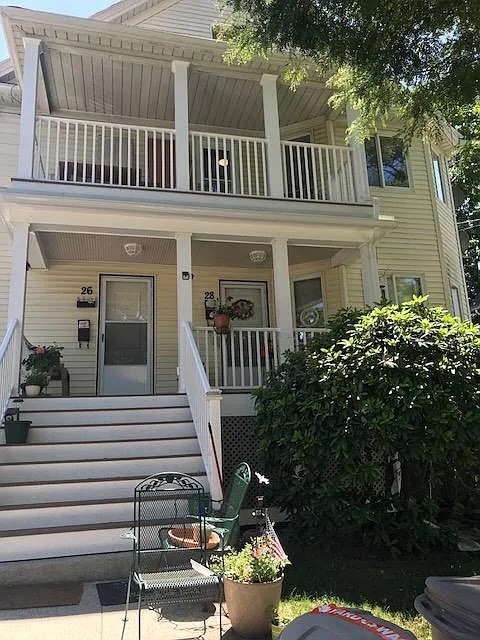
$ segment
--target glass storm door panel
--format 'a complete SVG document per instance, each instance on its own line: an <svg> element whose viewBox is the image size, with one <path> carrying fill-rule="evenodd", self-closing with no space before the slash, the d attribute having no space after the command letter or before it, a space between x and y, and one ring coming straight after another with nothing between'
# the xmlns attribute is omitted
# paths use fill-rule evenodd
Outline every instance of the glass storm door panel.
<svg viewBox="0 0 480 640"><path fill-rule="evenodd" d="M146 277L112 276L101 276L100 333L100 341L98 371L98 391L100 395L130 395L151 394L153 390L152 364L153 360L153 294L152 279Z"/></svg>
<svg viewBox="0 0 480 640"><path fill-rule="evenodd" d="M324 304L321 278L318 276L309 278L296 280L293 283L293 288L295 308L295 315L296 327L303 328L321 328L325 327L325 308Z"/></svg>

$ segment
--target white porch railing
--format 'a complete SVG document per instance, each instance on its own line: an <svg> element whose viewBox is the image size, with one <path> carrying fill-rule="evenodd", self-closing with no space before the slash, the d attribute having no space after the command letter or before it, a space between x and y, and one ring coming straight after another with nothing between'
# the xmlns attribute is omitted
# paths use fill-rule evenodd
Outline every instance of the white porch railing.
<svg viewBox="0 0 480 640"><path fill-rule="evenodd" d="M221 393L220 389L212 389L209 382L189 324L183 322L181 336L184 361L180 363L182 375L202 456L205 466L212 499L216 501L223 499L222 456L221 431L221 414L220 409Z"/></svg>
<svg viewBox="0 0 480 640"><path fill-rule="evenodd" d="M176 189L175 129L116 124L96 121L40 116L36 120L34 151L33 179L61 182L150 189ZM197 192L259 197L269 197L267 143L265 138L197 132L190 132L190 189ZM348 203L357 201L353 167L353 153L351 147L286 141L281 141L284 198Z"/></svg>
<svg viewBox="0 0 480 640"><path fill-rule="evenodd" d="M15 378L18 368L15 361L19 356L19 346L20 334L18 321L15 320L8 328L4 338L0 346L0 420L2 419L7 408L12 392L15 388L18 382Z"/></svg>
<svg viewBox="0 0 480 640"><path fill-rule="evenodd" d="M298 350L309 343L315 337L324 333L328 333L329 329L323 328L296 328L293 333L294 345L294 349Z"/></svg>
<svg viewBox="0 0 480 640"><path fill-rule="evenodd" d="M307 143L282 141L283 163L284 194L286 198L340 202L356 202L356 196L352 163L352 152L351 148L344 146L323 145Z"/></svg>
<svg viewBox="0 0 480 640"><path fill-rule="evenodd" d="M211 384L227 389L255 388L262 385L266 375L272 369L278 366L280 357L278 342L279 329L263 327L259 328L242 328L232 327L230 333L226 335L218 335L212 327L195 327L193 331L200 356Z"/></svg>
<svg viewBox="0 0 480 640"><path fill-rule="evenodd" d="M33 179L49 180L88 184L142 188L175 189L175 131L171 129L123 125L81 120L41 116L37 118Z"/></svg>
<svg viewBox="0 0 480 640"><path fill-rule="evenodd" d="M266 149L266 140L262 138L218 135L208 133L190 132L191 189L195 191L214 193L222 193L230 195L268 196Z"/></svg>

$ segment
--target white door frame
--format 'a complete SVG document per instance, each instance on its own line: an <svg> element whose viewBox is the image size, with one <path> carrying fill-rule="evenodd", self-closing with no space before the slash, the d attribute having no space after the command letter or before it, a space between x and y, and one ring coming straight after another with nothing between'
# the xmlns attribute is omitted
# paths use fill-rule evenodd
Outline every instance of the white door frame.
<svg viewBox="0 0 480 640"><path fill-rule="evenodd" d="M148 283L149 297L149 314L147 320L147 388L145 395L153 394L154 373L153 368L154 354L154 276L121 275L100 274L99 279L99 289L100 293L99 300L98 331L97 377L97 395L102 395L104 375L105 343L106 287L108 282L115 281L139 281Z"/></svg>

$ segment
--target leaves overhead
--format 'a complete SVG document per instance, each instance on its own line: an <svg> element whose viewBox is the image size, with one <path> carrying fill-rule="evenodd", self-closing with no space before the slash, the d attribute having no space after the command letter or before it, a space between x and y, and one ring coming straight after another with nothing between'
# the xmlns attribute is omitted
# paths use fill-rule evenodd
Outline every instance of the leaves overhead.
<svg viewBox="0 0 480 640"><path fill-rule="evenodd" d="M224 5L233 10L234 14L220 33L230 44L228 56L230 60L245 61L256 55L282 51L290 56L293 68L297 70L292 76L298 81L301 62L311 67L311 62L324 72L328 69L336 69L329 81L335 93L334 102L336 106L348 101L360 112L359 131L364 136L368 127L393 111L406 121L404 134L425 133L440 122L438 113L447 113L453 106L473 106L480 94L480 3L475 0L405 0L401 2L384 0L224 0Z"/></svg>

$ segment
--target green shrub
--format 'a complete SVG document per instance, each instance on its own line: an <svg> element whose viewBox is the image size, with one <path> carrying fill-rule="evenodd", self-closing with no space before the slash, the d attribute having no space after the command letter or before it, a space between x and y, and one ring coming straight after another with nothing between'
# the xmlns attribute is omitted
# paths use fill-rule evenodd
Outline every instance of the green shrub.
<svg viewBox="0 0 480 640"><path fill-rule="evenodd" d="M296 526L307 532L325 532L328 536L348 535L392 552L409 551L439 543L445 539L444 530L433 525L440 517L447 518L458 500L460 484L465 500L471 500L474 484L465 492L465 478L473 478L478 469L480 447L480 330L469 323L462 322L443 309L427 307L424 298L415 298L410 302L376 308L363 314L342 309L331 321L335 336L326 348L314 342L299 353L288 353L285 362L269 377L265 386L257 391L257 436L276 492L274 501L293 515ZM401 464L402 486L400 493L392 495L395 456Z"/></svg>

